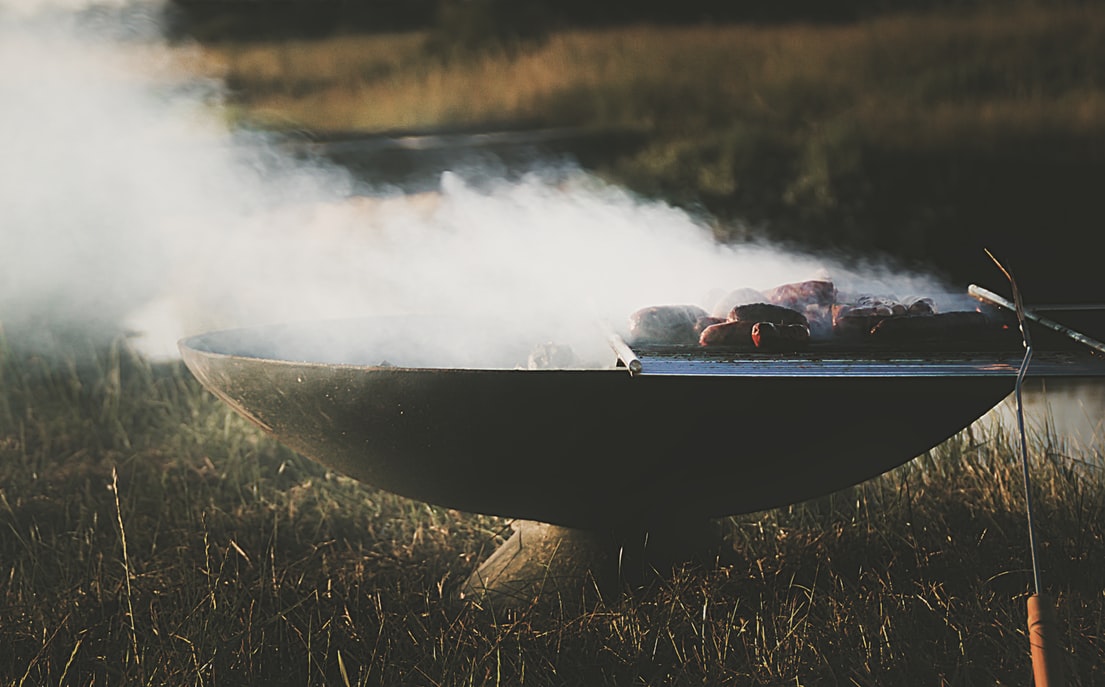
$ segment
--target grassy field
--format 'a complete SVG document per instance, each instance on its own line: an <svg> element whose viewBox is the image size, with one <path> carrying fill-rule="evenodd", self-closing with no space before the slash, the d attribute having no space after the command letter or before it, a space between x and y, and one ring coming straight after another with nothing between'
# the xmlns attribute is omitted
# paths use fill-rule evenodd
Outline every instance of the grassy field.
<svg viewBox="0 0 1105 687"><path fill-rule="evenodd" d="M701 139L703 134L717 135L762 127L786 138L830 138L841 126L883 144L909 148L953 143L989 146L1012 134L1054 128L1080 134L1101 133L1105 96L1100 78L1105 67L1105 8L1094 5L1053 11L1034 5L994 13L893 17L840 26L757 26L639 27L560 32L522 54L485 53L446 61L426 52L426 34L346 35L323 39L207 45L211 68L227 79L245 118L275 126L303 127L313 130L380 131L519 122L558 126L642 128L659 139ZM732 181L703 181L730 189Z"/></svg>
<svg viewBox="0 0 1105 687"><path fill-rule="evenodd" d="M965 432L916 461L860 486L789 508L725 519L724 563L679 568L647 588L626 589L591 606L537 602L502 613L459 602L461 582L510 530L506 521L411 502L335 475L281 447L201 389L180 363L151 363L131 351L124 339L38 341L33 352L12 332L0 344L0 647L0 684L271 684L586 685L677 684L1027 684L1030 672L1023 603L1031 588L1019 463L1007 432ZM1105 683L1105 490L1101 472L1039 437L1031 445L1046 584L1058 600L1061 657L1072 685Z"/></svg>
<svg viewBox="0 0 1105 687"><path fill-rule="evenodd" d="M1032 586L1018 453L1008 431L973 429L886 475L815 501L723 520L724 552L713 565L689 565L589 605L539 602L504 612L459 601L457 592L468 575L510 533L510 521L413 502L337 475L279 445L204 391L179 362L152 362L133 351L125 337L59 330L15 331L0 326L0 685L359 685L1026 684L1031 680L1024 605ZM777 238L867 243L917 258L986 217L995 236L1047 230L1053 240L1100 228L1096 171L1105 158L1105 8L1050 9L1023 7L998 14L880 19L842 26L631 28L559 33L511 59L494 53L446 62L426 55L422 33L204 46L205 69L228 80L233 121L289 129L380 131L457 126L570 126L639 132L641 148L605 162L601 172L642 192L757 221L767 217ZM1105 685L1105 483L1098 446L1071 451L1041 434L1030 442L1046 585L1057 600L1061 660L1071 685ZM1099 274L1092 251L1072 250L1071 273L1082 258ZM1059 206L1060 225L1044 223Z"/></svg>
<svg viewBox="0 0 1105 687"><path fill-rule="evenodd" d="M376 132L443 127L566 126L589 130L634 132L644 143L629 151L619 149L595 165L600 173L643 194L705 210L718 219L718 236L727 240L747 230L816 248L884 252L908 263L936 267L967 283L985 261L981 248L991 247L1017 268L1027 293L1048 289L1050 281L1028 273L1043 252L1042 228L1051 245L1075 245L1105 224L1093 179L1105 158L1105 5L1054 7L1021 4L991 11L884 17L846 25L635 27L560 32L519 55L489 52L447 61L427 53L423 33L206 45L207 69L226 78L234 120L291 130ZM1066 274L1085 274L1096 267L1074 250L1050 258L1071 261ZM1077 288L1096 288L1088 277Z"/></svg>

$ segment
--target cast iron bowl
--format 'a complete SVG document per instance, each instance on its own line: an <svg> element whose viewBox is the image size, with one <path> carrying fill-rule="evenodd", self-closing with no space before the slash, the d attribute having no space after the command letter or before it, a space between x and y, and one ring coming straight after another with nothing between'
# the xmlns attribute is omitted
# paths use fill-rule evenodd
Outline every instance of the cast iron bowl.
<svg viewBox="0 0 1105 687"><path fill-rule="evenodd" d="M414 499L461 510L581 528L603 528L715 517L773 508L826 494L883 473L936 446L980 417L1012 391L1021 352L1003 358L857 355L735 356L700 365L685 358L666 368L648 362L637 376L617 367L533 370L485 359L482 352L501 347L503 337L482 326L430 326L420 317L381 317L216 331L186 339L179 344L185 362L201 383L241 414L296 451L357 480ZM514 359L523 365L531 342L518 340Z"/></svg>

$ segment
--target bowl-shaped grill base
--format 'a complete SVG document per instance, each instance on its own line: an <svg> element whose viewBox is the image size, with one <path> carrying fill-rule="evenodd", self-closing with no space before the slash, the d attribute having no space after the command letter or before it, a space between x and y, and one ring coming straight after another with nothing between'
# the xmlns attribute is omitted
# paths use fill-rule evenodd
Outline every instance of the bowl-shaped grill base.
<svg viewBox="0 0 1105 687"><path fill-rule="evenodd" d="M487 363L486 354L502 338L489 330L427 325L425 318L368 318L360 320L213 332L181 342L183 360L202 383L235 410L300 453L367 484L440 506L518 519L517 532L465 582L463 597L509 606L541 598L583 602L647 580L652 571L695 560L711 563L720 551L709 524L717 517L769 509L827 494L881 474L925 452L971 424L1012 392L1022 351L914 352L816 350L789 356L688 352L641 352L642 371L634 376L614 367L530 370ZM1063 353L1034 356L1032 369L1037 375L1105 374L1101 362Z"/></svg>
<svg viewBox="0 0 1105 687"><path fill-rule="evenodd" d="M369 343L352 364L340 358L319 362L311 355L334 341L356 342L359 330L348 324L320 323L302 326L210 333L181 343L184 360L201 382L229 405L293 449L348 476L407 497L460 510L586 529L656 528L672 521L702 520L768 509L826 494L875 476L914 458L970 424L1012 392L1016 368L992 363L947 364L934 374L932 364L859 360L843 366L817 359L738 361L724 365L724 373L630 374L620 368L554 370L400 367L362 362L375 359Z"/></svg>

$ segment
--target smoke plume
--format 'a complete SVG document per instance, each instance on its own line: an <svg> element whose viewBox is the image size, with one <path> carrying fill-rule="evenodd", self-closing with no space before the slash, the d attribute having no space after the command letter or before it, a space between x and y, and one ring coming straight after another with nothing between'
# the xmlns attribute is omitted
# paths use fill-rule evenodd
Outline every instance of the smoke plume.
<svg viewBox="0 0 1105 687"><path fill-rule="evenodd" d="M226 123L221 84L200 78L188 68L189 49L165 45L156 32L157 5L83 8L72 2L0 4L0 122L6 141L0 168L0 322L111 325L134 330L137 344L152 356L173 356L177 338L211 329L296 320L401 313L489 314L516 322L591 323L600 318L619 324L636 308L662 303L707 303L710 294L742 287L765 288L828 269L840 289L922 294L935 288L923 277L856 272L824 258L784 252L762 244L720 245L703 222L665 203L642 200L583 171L560 167L514 179L473 183L461 172L444 173L437 192L409 194L390 188L366 188L341 168L291 157L264 136L234 130Z"/></svg>

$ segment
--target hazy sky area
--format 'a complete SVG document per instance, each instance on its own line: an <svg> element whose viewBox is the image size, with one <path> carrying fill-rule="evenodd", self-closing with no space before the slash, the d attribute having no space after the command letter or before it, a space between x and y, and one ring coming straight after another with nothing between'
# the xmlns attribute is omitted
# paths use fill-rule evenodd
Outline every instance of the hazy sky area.
<svg viewBox="0 0 1105 687"><path fill-rule="evenodd" d="M765 246L720 246L703 223L664 203L642 201L579 170L559 167L510 181L470 183L461 172L443 174L438 192L406 197L393 188L363 189L343 169L293 159L263 137L230 130L221 108L222 85L188 72L188 48L168 48L156 32L157 8L99 11L91 25L76 1L9 4L0 2L0 126L6 133L0 173L0 322L119 323L139 333L138 344L152 355L175 355L176 339L210 329L275 322L384 313L490 313L518 323L528 319L590 325L599 318L620 324L637 307L666 303L696 303L708 308L718 293L742 287L765 288L828 269L840 288L919 296L939 288L918 275L888 277L874 270L873 285L826 259L788 254Z"/></svg>

